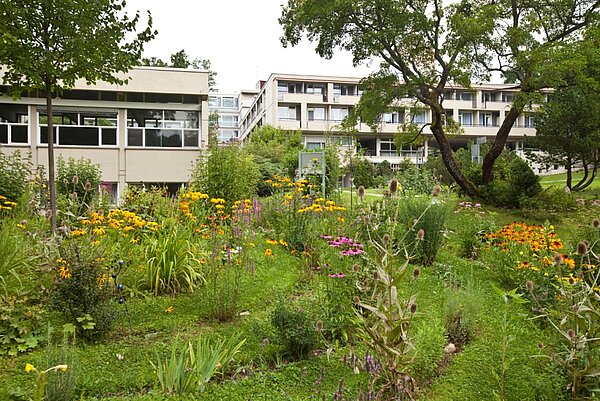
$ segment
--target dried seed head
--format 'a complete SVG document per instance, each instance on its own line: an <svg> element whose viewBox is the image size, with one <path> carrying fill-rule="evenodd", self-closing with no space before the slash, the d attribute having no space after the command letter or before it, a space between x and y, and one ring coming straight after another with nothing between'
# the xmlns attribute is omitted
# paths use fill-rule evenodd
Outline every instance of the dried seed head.
<svg viewBox="0 0 600 401"><path fill-rule="evenodd" d="M556 252L553 256L554 263L557 265L561 265L563 262L563 256L561 254L557 253Z"/></svg>
<svg viewBox="0 0 600 401"><path fill-rule="evenodd" d="M26 224L27 226L28 221L24 219L25 220L21 220L20 223L20 224L25 226Z"/></svg>
<svg viewBox="0 0 600 401"><path fill-rule="evenodd" d="M365 225L368 225L370 222L370 215L366 215L363 217L363 221Z"/></svg>
<svg viewBox="0 0 600 401"><path fill-rule="evenodd" d="M440 195L442 188L441 190L441 186L437 185L433 188L431 195L432 193L432 196L436 196Z"/></svg>
<svg viewBox="0 0 600 401"><path fill-rule="evenodd" d="M361 185L358 188L358 194L359 198L363 198L365 194L365 187Z"/></svg>
<svg viewBox="0 0 600 401"><path fill-rule="evenodd" d="M410 311L412 314L416 313L417 309L417 307L416 303L412 303L410 306Z"/></svg>
<svg viewBox="0 0 600 401"><path fill-rule="evenodd" d="M575 279L573 277L569 277L568 280L569 285L574 285L575 283Z"/></svg>
<svg viewBox="0 0 600 401"><path fill-rule="evenodd" d="M355 264L353 266L353 271L356 273L360 272L360 266L361 265Z"/></svg>
<svg viewBox="0 0 600 401"><path fill-rule="evenodd" d="M534 286L533 282L530 280L529 279L526 283L526 288L530 291L532 291Z"/></svg>
<svg viewBox="0 0 600 401"><path fill-rule="evenodd" d="M354 304L359 304L360 302L360 298L358 296L354 296L353 299Z"/></svg>
<svg viewBox="0 0 600 401"><path fill-rule="evenodd" d="M394 178L394 179L391 180L389 186L389 191L391 194L395 194L397 192L398 188L398 180Z"/></svg>
<svg viewBox="0 0 600 401"><path fill-rule="evenodd" d="M588 242L585 240L581 241L577 244L577 253L581 255L584 255L588 253Z"/></svg>
<svg viewBox="0 0 600 401"><path fill-rule="evenodd" d="M420 269L418 267L413 270L413 276L416 280L420 275Z"/></svg>
<svg viewBox="0 0 600 401"><path fill-rule="evenodd" d="M573 329L569 329L567 332L567 334L570 338L574 338L576 334L576 333Z"/></svg>
<svg viewBox="0 0 600 401"><path fill-rule="evenodd" d="M79 177L76 175L75 174L72 178L72 183L73 185L77 185L79 181Z"/></svg>
<svg viewBox="0 0 600 401"><path fill-rule="evenodd" d="M91 189L91 183L88 181L87 180L84 187L85 189L85 191L90 191Z"/></svg>
<svg viewBox="0 0 600 401"><path fill-rule="evenodd" d="M378 280L379 276L377 271L374 271L372 276L374 280Z"/></svg>
<svg viewBox="0 0 600 401"><path fill-rule="evenodd" d="M600 219L596 218L592 221L592 226L597 229L600 228Z"/></svg>
<svg viewBox="0 0 600 401"><path fill-rule="evenodd" d="M416 235L416 239L419 240L423 240L424 238L424 231L423 229L419 229Z"/></svg>
<svg viewBox="0 0 600 401"><path fill-rule="evenodd" d="M382 238L384 246L387 246L388 242L389 244L390 236L388 234L384 234L383 238Z"/></svg>
<svg viewBox="0 0 600 401"><path fill-rule="evenodd" d="M322 332L323 330L323 321L321 320L317 320L316 325L316 331L318 332Z"/></svg>
<svg viewBox="0 0 600 401"><path fill-rule="evenodd" d="M71 195L72 199L77 200L78 196L77 192L73 192Z"/></svg>

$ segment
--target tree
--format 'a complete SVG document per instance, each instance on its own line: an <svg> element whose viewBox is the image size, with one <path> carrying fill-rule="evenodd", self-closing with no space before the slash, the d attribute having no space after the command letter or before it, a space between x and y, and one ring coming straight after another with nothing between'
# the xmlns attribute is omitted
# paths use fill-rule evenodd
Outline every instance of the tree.
<svg viewBox="0 0 600 401"><path fill-rule="evenodd" d="M538 148L545 153L533 156L538 162L563 165L567 171L567 187L572 190L580 190L589 186L594 180L598 167L600 152L600 117L598 113L600 109L600 96L597 91L580 87L567 87L559 90L551 96L550 101L542 105L540 109L536 114L536 124L537 132L536 136L529 139L530 145ZM578 165L582 165L584 173L582 179L572 186L572 174L573 168Z"/></svg>
<svg viewBox="0 0 600 401"><path fill-rule="evenodd" d="M100 80L111 83L121 84L127 81L115 76L119 73L125 73L138 62L144 45L157 34L151 28L153 22L148 12L148 25L138 33L139 12L132 19L124 14L124 0L0 0L0 65L5 65L4 84L10 85L9 92L15 97L33 90L39 90L45 95L48 120L48 169L52 233L56 228L56 203L52 98L64 89L72 88L77 79L84 79L90 84Z"/></svg>
<svg viewBox="0 0 600 401"><path fill-rule="evenodd" d="M144 58L141 61L141 65L147 66L164 67L188 69L189 68L209 71L208 81L209 91L216 91L216 79L217 73L211 69L211 61L207 59L196 58L192 59L187 55L186 51L183 49L170 55L170 64L156 57Z"/></svg>
<svg viewBox="0 0 600 401"><path fill-rule="evenodd" d="M456 126L445 114L443 103L447 88L457 85L468 88L474 79L489 79L491 72L499 73L519 90L514 103L506 115L482 164L482 184L487 184L494 179L494 164L504 147L510 130L520 113L531 103L537 101L539 90L553 84L553 75L545 73L553 51L575 40L597 15L600 1L578 0L555 2L504 0L465 0L450 4L441 0L342 0L336 1L304 0L289 0L279 20L284 29L282 40L284 46L297 44L306 33L309 40L316 42L316 51L321 57L331 58L336 48L352 51L354 65L378 56L383 60L379 70L361 81L365 90L358 104L345 123L346 128L354 127L358 118L372 126L376 125L380 114L396 102L408 96L431 109L432 119L428 125L439 147L444 164L458 185L470 196L480 196L479 188L465 176L453 154L448 138L446 125Z"/></svg>

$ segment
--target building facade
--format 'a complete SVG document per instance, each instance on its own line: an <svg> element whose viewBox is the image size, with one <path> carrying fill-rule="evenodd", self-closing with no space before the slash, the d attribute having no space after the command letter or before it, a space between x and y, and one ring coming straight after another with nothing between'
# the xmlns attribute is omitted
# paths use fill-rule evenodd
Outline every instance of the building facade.
<svg viewBox="0 0 600 401"><path fill-rule="evenodd" d="M359 86L360 78L280 74L272 74L268 80L259 82L259 91L249 109L240 119L240 141L246 140L255 128L267 124L284 129L301 130L307 149L321 149L328 142L335 142L342 150L352 153L361 148L367 158L376 163L386 160L395 168L405 158L419 165L426 161L429 155L436 152L435 142L428 130L424 130L426 140L423 146L402 148L398 153L393 140L394 135L403 123L425 124L431 121L431 112L413 99L406 99L397 103L390 112L382 114L379 125L375 129L363 123L357 123L356 132L350 137L340 132L340 123L358 103L362 92ZM463 132L450 140L455 148L467 146L469 142L478 143L491 142L512 104L516 91L511 85L474 85L471 89L449 88L445 95L444 106L448 115L461 124ZM523 155L525 136L535 135L535 126L532 114L520 115L507 140L508 147ZM480 157L474 146L473 156L476 160Z"/></svg>
<svg viewBox="0 0 600 401"><path fill-rule="evenodd" d="M189 181L191 169L200 149L206 146L208 138L208 73L204 71L147 67L137 67L121 78L130 78L125 85L116 85L100 82L94 85L88 85L83 81L78 81L73 89L66 90L53 100L53 114L55 141L55 158L86 158L100 166L104 184L111 186L115 194L122 192L127 184L162 184L174 188ZM24 153L30 153L34 167L47 165L47 121L45 98L35 93L30 93L17 100L0 95L0 143L4 151L20 150ZM7 88L0 85L0 93L5 93Z"/></svg>
<svg viewBox="0 0 600 401"><path fill-rule="evenodd" d="M216 121L211 122L211 130L215 130L216 140L221 144L233 144L238 143L240 136L240 119L248 110L259 90L243 90L239 93L235 94L211 93L208 102L209 112L216 117Z"/></svg>

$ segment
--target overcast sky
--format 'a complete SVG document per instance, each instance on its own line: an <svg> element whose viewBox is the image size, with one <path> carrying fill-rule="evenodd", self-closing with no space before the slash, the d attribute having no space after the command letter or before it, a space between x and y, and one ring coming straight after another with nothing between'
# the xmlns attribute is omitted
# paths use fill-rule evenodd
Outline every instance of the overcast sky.
<svg viewBox="0 0 600 401"><path fill-rule="evenodd" d="M294 47L283 48L279 39L282 33L278 20L284 0L127 0L127 8L132 11L139 10L143 12L151 10L154 28L158 30L158 36L145 46L144 57L156 56L167 61L172 53L185 49L188 55L211 60L213 71L217 72L217 89L221 92L238 92L242 89L252 89L260 79L267 79L271 73L315 74L360 77L367 75L372 69L365 66L353 68L351 54L338 52L332 60L321 59L314 51L314 45L306 40Z"/></svg>

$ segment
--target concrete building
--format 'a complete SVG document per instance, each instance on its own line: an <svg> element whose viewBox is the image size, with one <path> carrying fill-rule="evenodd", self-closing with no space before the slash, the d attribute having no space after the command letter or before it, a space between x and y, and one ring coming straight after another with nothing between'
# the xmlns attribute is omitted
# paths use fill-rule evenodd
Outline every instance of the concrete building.
<svg viewBox="0 0 600 401"><path fill-rule="evenodd" d="M206 146L208 137L208 72L203 71L147 67L136 67L124 76L130 78L125 85L114 85L103 82L91 85L79 80L73 89L64 91L53 102L56 157L87 158L101 167L103 182L112 186L114 194L122 192L126 184L166 184L174 188L188 181L191 169L200 149ZM47 121L45 99L41 94L30 93L17 100L4 96L0 96L0 143L4 151L20 150L25 153L30 152L34 167L47 164ZM0 85L0 93L5 93L7 88Z"/></svg>
<svg viewBox="0 0 600 401"><path fill-rule="evenodd" d="M258 90L243 90L237 94L210 93L208 102L209 112L217 115L216 135L219 143L236 143L239 141L240 133L239 125L241 116L244 115L252 103L255 97L258 93Z"/></svg>
<svg viewBox="0 0 600 401"><path fill-rule="evenodd" d="M409 122L424 124L431 121L430 111L412 99L406 99L397 103L390 112L383 114L375 132L367 124L359 123L356 127L356 132L351 138L340 132L339 124L357 104L362 92L359 86L360 78L279 74L272 74L268 80L259 82L258 93L248 111L240 119L240 141L246 140L255 128L267 124L286 129L302 131L305 145L308 149L320 149L329 141L333 141L340 146L341 151L355 152L357 148L362 148L369 159L376 163L386 160L395 168L404 158L421 165L435 149L435 142L428 130L423 131L428 140L421 147L405 147L398 153L392 138L402 123ZM448 88L444 103L446 113L461 124L464 132L452 138L451 142L457 147L466 146L468 142L482 142L492 140L510 107L516 92L511 85L474 85L472 89ZM523 155L525 135L535 135L535 126L532 115L524 114L519 117L509 136L507 146ZM480 157L474 148L473 158Z"/></svg>

